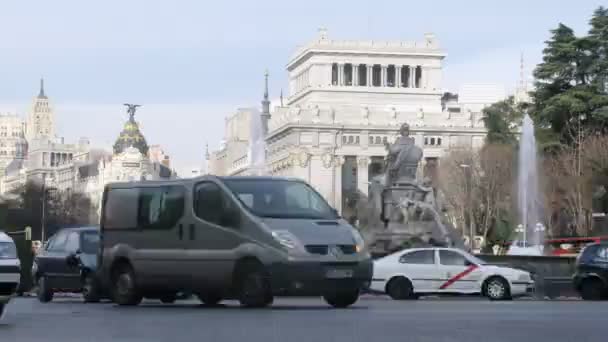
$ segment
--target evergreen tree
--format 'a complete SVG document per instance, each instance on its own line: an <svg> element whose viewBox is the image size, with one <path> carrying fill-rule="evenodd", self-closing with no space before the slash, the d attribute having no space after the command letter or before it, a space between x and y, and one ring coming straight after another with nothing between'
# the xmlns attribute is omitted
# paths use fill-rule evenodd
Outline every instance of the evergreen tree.
<svg viewBox="0 0 608 342"><path fill-rule="evenodd" d="M604 130L608 123L608 97L603 91L604 75L606 71L604 63L601 58L605 53L606 35L606 10L601 8L596 11L592 20L592 30L589 36L580 38L576 37L572 29L562 24L552 31L552 36L543 52L543 62L538 65L534 73L536 80L536 90L533 94L535 121L545 128L549 128L555 132L561 142L568 144L573 143L580 132L588 130Z"/></svg>
<svg viewBox="0 0 608 342"><path fill-rule="evenodd" d="M490 106L483 109L483 117L482 119L488 131L486 138L486 144L512 144L516 142L516 138L514 129L520 122L522 118L525 104L516 104L513 95L505 100L495 103Z"/></svg>

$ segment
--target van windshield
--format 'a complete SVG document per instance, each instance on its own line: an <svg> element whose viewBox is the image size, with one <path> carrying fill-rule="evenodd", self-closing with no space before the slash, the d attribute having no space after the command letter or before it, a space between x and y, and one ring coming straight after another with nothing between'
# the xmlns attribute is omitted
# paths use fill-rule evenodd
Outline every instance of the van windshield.
<svg viewBox="0 0 608 342"><path fill-rule="evenodd" d="M305 183L297 181L281 180L237 179L225 179L224 181L227 186L251 212L260 217L275 218L332 219L336 219L338 216L335 211L315 190Z"/></svg>

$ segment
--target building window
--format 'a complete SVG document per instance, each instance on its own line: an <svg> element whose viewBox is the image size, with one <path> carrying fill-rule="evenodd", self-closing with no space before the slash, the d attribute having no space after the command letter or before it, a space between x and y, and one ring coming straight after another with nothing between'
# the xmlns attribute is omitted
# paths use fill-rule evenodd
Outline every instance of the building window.
<svg viewBox="0 0 608 342"><path fill-rule="evenodd" d="M369 144L374 144L374 137L373 136L369 136Z"/></svg>
<svg viewBox="0 0 608 342"><path fill-rule="evenodd" d="M421 84L422 70L421 66L417 66L415 70L415 87L417 88L421 88Z"/></svg>
<svg viewBox="0 0 608 342"><path fill-rule="evenodd" d="M367 65L365 64L360 64L358 68L358 85L361 86L366 86L367 84Z"/></svg>
<svg viewBox="0 0 608 342"><path fill-rule="evenodd" d="M373 66L372 71L372 85L375 87L380 87L381 85L381 71L382 73L381 66L377 64Z"/></svg>
<svg viewBox="0 0 608 342"><path fill-rule="evenodd" d="M410 76L410 67L406 65L403 65L401 69L401 87L408 87L410 86L409 82Z"/></svg>
<svg viewBox="0 0 608 342"><path fill-rule="evenodd" d="M353 68L352 64L349 63L344 65L344 85L348 86L352 86L353 84Z"/></svg>
<svg viewBox="0 0 608 342"><path fill-rule="evenodd" d="M331 84L335 86L336 85L338 85L338 67L337 63L333 63L332 66L332 71L331 78L332 76Z"/></svg>
<svg viewBox="0 0 608 342"><path fill-rule="evenodd" d="M382 142L382 141L380 136L376 136L375 140L376 144L381 144Z"/></svg>
<svg viewBox="0 0 608 342"><path fill-rule="evenodd" d="M386 74L387 80L387 86L390 87L395 87L396 80L395 79L396 74L395 71L395 66L393 65L389 65L387 68L387 76Z"/></svg>

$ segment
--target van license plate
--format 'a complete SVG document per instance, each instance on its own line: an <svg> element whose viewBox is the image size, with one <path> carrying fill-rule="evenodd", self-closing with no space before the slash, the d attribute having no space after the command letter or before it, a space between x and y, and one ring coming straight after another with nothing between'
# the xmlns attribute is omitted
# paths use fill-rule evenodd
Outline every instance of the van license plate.
<svg viewBox="0 0 608 342"><path fill-rule="evenodd" d="M333 279L337 279L352 278L353 276L353 270L345 269L331 269L326 272L326 278Z"/></svg>

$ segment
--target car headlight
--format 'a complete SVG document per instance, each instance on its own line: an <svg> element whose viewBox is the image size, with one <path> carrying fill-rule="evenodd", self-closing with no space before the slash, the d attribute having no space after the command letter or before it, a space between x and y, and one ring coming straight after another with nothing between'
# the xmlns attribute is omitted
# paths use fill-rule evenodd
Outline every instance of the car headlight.
<svg viewBox="0 0 608 342"><path fill-rule="evenodd" d="M364 251L365 247L365 242L359 231L355 229L353 229L353 237L355 241L357 254L358 253L360 253Z"/></svg>
<svg viewBox="0 0 608 342"><path fill-rule="evenodd" d="M531 279L530 274L526 273L522 273L524 274L520 274L518 278L518 281L522 281L526 282L531 281Z"/></svg>
<svg viewBox="0 0 608 342"><path fill-rule="evenodd" d="M272 235L275 240L290 251L295 251L302 252L304 251L304 247L301 242L297 238L297 237L290 232L285 230L280 230L276 231L272 231Z"/></svg>

